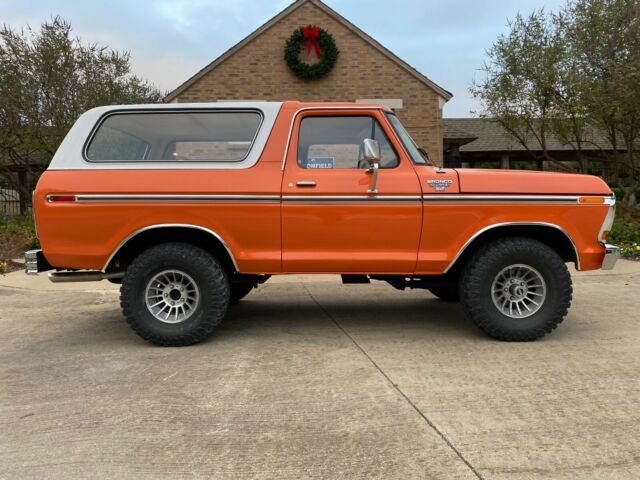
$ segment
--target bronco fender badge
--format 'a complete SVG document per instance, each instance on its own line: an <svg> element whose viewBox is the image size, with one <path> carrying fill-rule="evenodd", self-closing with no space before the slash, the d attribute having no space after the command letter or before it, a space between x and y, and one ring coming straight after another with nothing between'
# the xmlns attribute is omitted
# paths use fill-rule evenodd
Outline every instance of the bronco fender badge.
<svg viewBox="0 0 640 480"><path fill-rule="evenodd" d="M447 188L450 187L453 181L450 179L433 179L431 180L427 180L427 184L431 187L435 189L437 191L443 191Z"/></svg>

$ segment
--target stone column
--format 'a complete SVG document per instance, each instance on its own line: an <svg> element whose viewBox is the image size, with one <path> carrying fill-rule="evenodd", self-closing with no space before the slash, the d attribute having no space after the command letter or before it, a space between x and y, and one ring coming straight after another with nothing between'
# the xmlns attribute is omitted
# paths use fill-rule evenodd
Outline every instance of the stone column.
<svg viewBox="0 0 640 480"><path fill-rule="evenodd" d="M510 161L509 154L507 153L505 153L501 155L500 164L500 168L503 169L509 169L510 167Z"/></svg>

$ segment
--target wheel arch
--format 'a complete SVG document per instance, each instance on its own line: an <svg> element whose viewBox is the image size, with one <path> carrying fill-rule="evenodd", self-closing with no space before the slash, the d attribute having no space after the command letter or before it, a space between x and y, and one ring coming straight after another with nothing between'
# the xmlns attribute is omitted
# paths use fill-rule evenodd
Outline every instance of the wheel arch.
<svg viewBox="0 0 640 480"><path fill-rule="evenodd" d="M514 236L531 238L547 245L559 254L564 262L573 262L578 270L580 269L580 259L577 247L571 236L564 228L556 224L541 222L509 222L490 225L479 230L468 239L447 267L444 273L455 273L475 251L484 245L496 239Z"/></svg>
<svg viewBox="0 0 640 480"><path fill-rule="evenodd" d="M115 271L120 271L124 268L139 254L151 247L162 243L173 242L181 242L196 245L208 251L218 259L228 273L239 273L239 268L231 250L220 234L210 229L202 226L189 224L155 224L140 228L133 232L123 239L110 255L103 268L104 272Z"/></svg>

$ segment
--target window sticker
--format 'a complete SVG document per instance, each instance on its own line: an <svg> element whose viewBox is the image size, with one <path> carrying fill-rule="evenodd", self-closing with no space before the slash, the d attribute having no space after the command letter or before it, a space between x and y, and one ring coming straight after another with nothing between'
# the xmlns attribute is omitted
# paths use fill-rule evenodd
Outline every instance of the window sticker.
<svg viewBox="0 0 640 480"><path fill-rule="evenodd" d="M335 168L335 157L311 157L307 159L306 166L307 169L331 169Z"/></svg>

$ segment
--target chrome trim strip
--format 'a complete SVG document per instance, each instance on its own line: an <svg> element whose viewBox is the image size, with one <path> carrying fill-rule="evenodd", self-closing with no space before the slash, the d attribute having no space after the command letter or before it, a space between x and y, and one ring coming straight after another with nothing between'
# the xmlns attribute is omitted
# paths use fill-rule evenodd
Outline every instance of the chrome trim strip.
<svg viewBox="0 0 640 480"><path fill-rule="evenodd" d="M163 228L190 228L204 231L210 234L221 243L229 255L233 265L237 273L241 273L234 256L230 248L221 236L216 232L205 227L189 224L156 224L140 228L132 233L122 240L111 254L101 270L105 271L113 259L122 247L130 240L141 233L149 230Z"/></svg>
<svg viewBox="0 0 640 480"><path fill-rule="evenodd" d="M75 194L76 201L71 203L173 203L179 202L184 203L272 203L277 204L281 201L289 203L382 203L386 202L397 203L405 202L420 203L422 199L419 195L335 195L331 196L319 195L286 195L281 197L277 195L166 195L106 194ZM52 194L47 196L47 202L50 196L60 195Z"/></svg>
<svg viewBox="0 0 640 480"><path fill-rule="evenodd" d="M615 197L595 195L527 195L468 195L424 194L422 198L426 202L442 204L469 203L483 203L487 204L498 203L527 204L575 204L595 206L610 205L615 204ZM581 197L594 198L603 198L603 203L580 203Z"/></svg>
<svg viewBox="0 0 640 480"><path fill-rule="evenodd" d="M444 271L446 274L456 262L469 245L480 235L492 229L507 226L539 226L555 228L563 233L571 243L576 257L576 266L577 270L580 270L580 259L576 245L569 233L563 228L555 224L543 222L504 222L502 223L494 224L484 227L478 231L468 239Z"/></svg>
<svg viewBox="0 0 640 480"><path fill-rule="evenodd" d="M613 199L613 203L610 204L608 211L604 219L598 234L598 239L601 244L605 245L605 231L610 231L613 225L615 219L616 209L615 196Z"/></svg>
<svg viewBox="0 0 640 480"><path fill-rule="evenodd" d="M423 195L424 202L447 203L550 203L575 204L579 204L579 196L563 196L541 195Z"/></svg>
<svg viewBox="0 0 640 480"><path fill-rule="evenodd" d="M284 171L287 158L293 130L294 125L297 117L301 112L309 110L374 110L389 111L381 106L343 106L345 107L337 106L328 106L326 107L306 107L299 109L293 114L291 122L286 146L282 163L281 170Z"/></svg>
<svg viewBox="0 0 640 480"><path fill-rule="evenodd" d="M305 204L324 203L358 203L362 204L385 203L421 203L421 196L382 195L372 196L355 195L351 196L345 195L328 196L318 195L286 195L282 197L283 203L301 203Z"/></svg>
<svg viewBox="0 0 640 480"><path fill-rule="evenodd" d="M155 194L151 195L143 194L76 194L76 203L113 203L136 202L140 203L151 202L184 202L189 203L228 202L232 203L237 202L279 203L280 199L280 195L220 195L216 194L212 195L187 195L165 194ZM47 196L48 202L51 194Z"/></svg>

